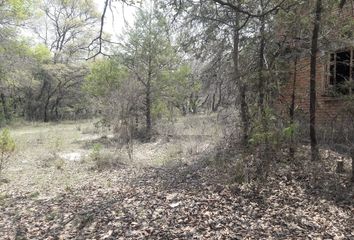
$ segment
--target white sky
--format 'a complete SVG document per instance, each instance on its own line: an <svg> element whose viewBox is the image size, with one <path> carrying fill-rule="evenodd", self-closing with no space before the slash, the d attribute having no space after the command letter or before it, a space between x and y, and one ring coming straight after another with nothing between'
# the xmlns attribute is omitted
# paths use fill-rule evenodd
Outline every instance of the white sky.
<svg viewBox="0 0 354 240"><path fill-rule="evenodd" d="M107 10L105 18L104 31L105 32L111 34L113 39L117 39L118 36L122 33L124 28L127 24L131 25L134 23L135 13L136 8L131 6L124 5L124 6L118 1L112 3L112 10L108 9ZM104 6L104 0L94 0L95 3L97 7L97 13L102 14Z"/></svg>

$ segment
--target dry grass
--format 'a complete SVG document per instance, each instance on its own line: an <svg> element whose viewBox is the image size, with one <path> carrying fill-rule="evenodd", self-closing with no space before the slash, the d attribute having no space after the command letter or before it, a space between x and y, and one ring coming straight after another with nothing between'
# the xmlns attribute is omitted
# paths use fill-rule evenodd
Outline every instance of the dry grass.
<svg viewBox="0 0 354 240"><path fill-rule="evenodd" d="M215 122L217 116L192 116L185 118L181 118L173 125L166 123L161 123L158 130L160 134L155 142L145 143L135 142L133 148L133 158L129 159L126 148L119 148L114 142L109 131L96 128L93 121L65 122L59 124L43 123L27 123L22 126L16 125L9 130L16 143L16 151L5 172L5 176L8 182L0 184L0 195L5 196L20 192L30 194L35 193L36 198L49 197L88 184L93 181L98 184L108 188L111 184L110 179L104 171L109 171L126 164L138 169L142 166L160 166L172 163L188 162L216 143L220 137L220 128ZM95 162L90 156L95 143L103 143L98 158Z"/></svg>

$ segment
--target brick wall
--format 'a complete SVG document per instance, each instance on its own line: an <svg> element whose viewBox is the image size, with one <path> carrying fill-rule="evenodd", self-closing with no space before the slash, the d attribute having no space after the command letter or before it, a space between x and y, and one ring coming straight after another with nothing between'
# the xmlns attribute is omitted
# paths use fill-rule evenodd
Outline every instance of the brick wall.
<svg viewBox="0 0 354 240"><path fill-rule="evenodd" d="M292 98L294 75L296 73L295 96L295 103L298 109L301 109L304 113L309 114L310 100L309 101L310 79L310 57L303 57L297 61L297 70L294 74L294 63L292 63L292 71L286 84L281 87L279 101L277 107L285 117L288 113ZM342 97L333 97L326 94L327 76L326 72L327 58L326 56L321 56L318 53L317 58L317 65L316 86L317 94L316 117L316 121L319 123L328 123L337 119L343 116L346 100Z"/></svg>
<svg viewBox="0 0 354 240"><path fill-rule="evenodd" d="M344 117L347 100L342 97L333 97L326 94L327 86L327 72L326 68L328 63L328 55L318 53L317 58L317 71L316 80L317 94L316 117L316 121L319 123L328 123ZM310 69L310 56L300 58L297 62L296 80L295 89L295 102L297 107L307 114L309 113ZM292 71L287 82L280 90L280 97L278 102L276 108L280 110L283 116L287 116L289 112L289 108L291 103L294 75L294 63L290 63ZM347 1L346 5L341 9L335 8L331 14L344 24L344 22L354 18L354 1ZM336 29L333 29L328 37L335 39L339 37ZM311 9L313 8L307 5L307 9ZM350 44L354 46L354 43Z"/></svg>

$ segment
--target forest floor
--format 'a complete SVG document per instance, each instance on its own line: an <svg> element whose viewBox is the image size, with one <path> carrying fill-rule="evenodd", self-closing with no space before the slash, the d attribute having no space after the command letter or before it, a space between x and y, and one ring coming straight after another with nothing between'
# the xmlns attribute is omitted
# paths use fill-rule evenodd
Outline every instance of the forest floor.
<svg viewBox="0 0 354 240"><path fill-rule="evenodd" d="M316 168L308 162L308 150L303 146L297 158L302 167L283 161L278 162L276 170L267 182L254 184L239 184L235 181L233 173L239 168L231 161L219 161L213 151L222 136L222 131L214 116L195 116L184 119L180 119L173 125L161 125L163 135L150 143L138 143L134 144L133 159L129 160L125 149L120 149L113 139L109 132L95 128L91 121L54 124L37 124L11 128L11 133L17 144L16 153L9 163L0 186L0 239L354 239L354 188L349 182L349 160L345 158L346 174L336 174L334 170L335 160L343 156L327 150L322 150L321 172L315 176L306 173L305 169Z"/></svg>

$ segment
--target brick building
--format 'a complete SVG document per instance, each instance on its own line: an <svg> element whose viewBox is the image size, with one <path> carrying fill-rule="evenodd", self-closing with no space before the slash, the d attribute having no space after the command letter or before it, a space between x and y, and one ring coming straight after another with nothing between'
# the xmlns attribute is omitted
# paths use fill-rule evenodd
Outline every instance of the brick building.
<svg viewBox="0 0 354 240"><path fill-rule="evenodd" d="M354 29L349 29L349 34L351 37L344 42L335 43L330 47L325 50L321 49L317 55L317 73L316 77L317 97L316 121L319 123L326 123L336 121L339 119L347 118L350 104L354 105L354 38ZM281 109L284 114L289 111L289 106L291 105L293 93L295 97L295 103L296 107L305 113L309 113L310 65L310 56L305 54L290 63L291 74L290 74L287 82L281 87L280 96ZM335 16L342 19L354 21L354 5L352 1L348 1L343 9L338 11ZM350 114L352 118L354 116L354 112Z"/></svg>

